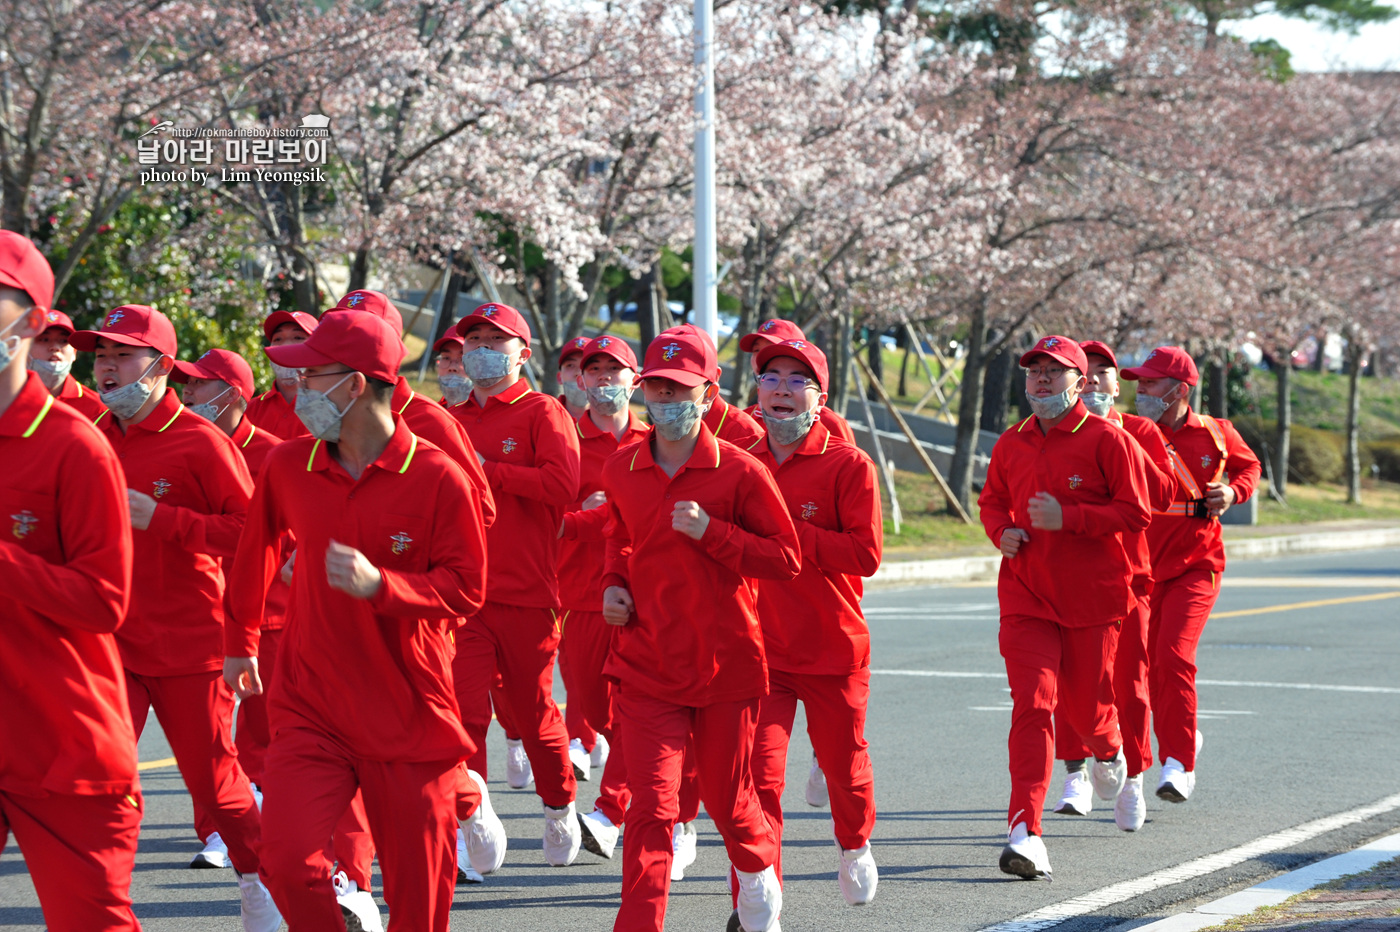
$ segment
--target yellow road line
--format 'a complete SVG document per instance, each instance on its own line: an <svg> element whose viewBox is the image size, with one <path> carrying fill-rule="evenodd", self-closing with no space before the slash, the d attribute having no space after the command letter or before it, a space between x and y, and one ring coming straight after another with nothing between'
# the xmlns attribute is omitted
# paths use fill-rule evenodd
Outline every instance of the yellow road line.
<svg viewBox="0 0 1400 932"><path fill-rule="evenodd" d="M1214 613L1209 617L1212 619L1238 617L1343 604L1373 601L1400 597L1400 590L1383 593L1294 603L1250 609Z"/></svg>
<svg viewBox="0 0 1400 932"><path fill-rule="evenodd" d="M138 762L138 771L143 771L173 766L176 764L176 759L172 757L144 762Z"/></svg>

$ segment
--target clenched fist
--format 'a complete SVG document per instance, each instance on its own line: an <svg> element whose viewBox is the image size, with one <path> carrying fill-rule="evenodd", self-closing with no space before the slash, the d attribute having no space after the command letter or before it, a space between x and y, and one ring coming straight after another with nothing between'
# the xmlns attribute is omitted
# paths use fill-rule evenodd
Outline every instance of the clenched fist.
<svg viewBox="0 0 1400 932"><path fill-rule="evenodd" d="M683 501L677 503L673 511L672 523L673 529L697 541L702 538L708 526L710 519L708 515L698 503L693 501Z"/></svg>
<svg viewBox="0 0 1400 932"><path fill-rule="evenodd" d="M624 626L628 624L632 613L635 609L635 603L629 591L625 588L617 586L609 586L604 590L602 613L605 621L609 624L617 626Z"/></svg>
<svg viewBox="0 0 1400 932"><path fill-rule="evenodd" d="M382 584L382 575L360 551L331 539L326 555L326 565L327 579L331 587L361 599L373 598Z"/></svg>

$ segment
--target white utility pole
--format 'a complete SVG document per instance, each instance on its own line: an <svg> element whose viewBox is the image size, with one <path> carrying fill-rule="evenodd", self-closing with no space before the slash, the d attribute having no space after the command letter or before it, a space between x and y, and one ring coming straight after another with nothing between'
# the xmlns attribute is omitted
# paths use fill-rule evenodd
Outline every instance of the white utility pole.
<svg viewBox="0 0 1400 932"><path fill-rule="evenodd" d="M694 26L695 60L698 82L694 108L695 130L694 148L695 162L695 236L692 261L694 322L718 342L716 213L715 196L715 139L713 41L713 0L694 0Z"/></svg>

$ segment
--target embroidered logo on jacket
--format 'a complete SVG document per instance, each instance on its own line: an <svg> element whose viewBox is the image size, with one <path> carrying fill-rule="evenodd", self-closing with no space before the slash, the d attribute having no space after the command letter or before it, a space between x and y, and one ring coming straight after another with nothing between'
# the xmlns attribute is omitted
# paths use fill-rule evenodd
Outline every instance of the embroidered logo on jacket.
<svg viewBox="0 0 1400 932"><path fill-rule="evenodd" d="M154 481L153 486L153 497L160 500L172 487L172 483L162 478Z"/></svg>
<svg viewBox="0 0 1400 932"><path fill-rule="evenodd" d="M1201 466L1205 471L1210 469L1213 461L1211 456L1207 455L1201 456Z"/></svg>
<svg viewBox="0 0 1400 932"><path fill-rule="evenodd" d="M809 520L814 516L818 509L818 505L810 501L802 506L801 518L804 520Z"/></svg>
<svg viewBox="0 0 1400 932"><path fill-rule="evenodd" d="M38 519L30 510L21 510L18 514L10 515L14 522L12 529L13 536L17 539L22 540L30 534L38 523Z"/></svg>
<svg viewBox="0 0 1400 932"><path fill-rule="evenodd" d="M1083 481L1082 477L1077 474L1068 477L1068 484L1071 490L1077 489L1082 485Z"/></svg>
<svg viewBox="0 0 1400 932"><path fill-rule="evenodd" d="M512 453L518 446L518 442L513 438L507 438L502 441L502 449L503 453L508 454Z"/></svg>
<svg viewBox="0 0 1400 932"><path fill-rule="evenodd" d="M393 542L391 549L394 554L403 554L408 550L413 541L406 533L402 531L390 537Z"/></svg>

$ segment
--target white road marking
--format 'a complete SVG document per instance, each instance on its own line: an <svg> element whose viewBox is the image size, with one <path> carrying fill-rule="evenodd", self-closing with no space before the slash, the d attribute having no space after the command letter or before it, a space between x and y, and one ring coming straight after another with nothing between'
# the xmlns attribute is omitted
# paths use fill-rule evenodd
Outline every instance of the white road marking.
<svg viewBox="0 0 1400 932"><path fill-rule="evenodd" d="M1371 694L1400 695L1400 688L1376 686L1356 686L1332 684L1288 683L1277 682L1198 679L1197 686L1212 686L1324 691ZM1006 679L1006 673L886 669L870 669L871 674L930 678L977 679Z"/></svg>
<svg viewBox="0 0 1400 932"><path fill-rule="evenodd" d="M1285 577L1233 577L1227 572L1222 579L1221 587L1228 588L1392 588L1400 587L1400 576L1338 576L1334 577L1320 576Z"/></svg>
<svg viewBox="0 0 1400 932"><path fill-rule="evenodd" d="M1240 846L1189 861L1130 880L1111 885L985 928L981 932L1039 932L1071 919L1089 914L1164 887L1194 879L1270 853L1287 849L1326 833L1400 808L1400 793L1371 804L1264 836Z"/></svg>

